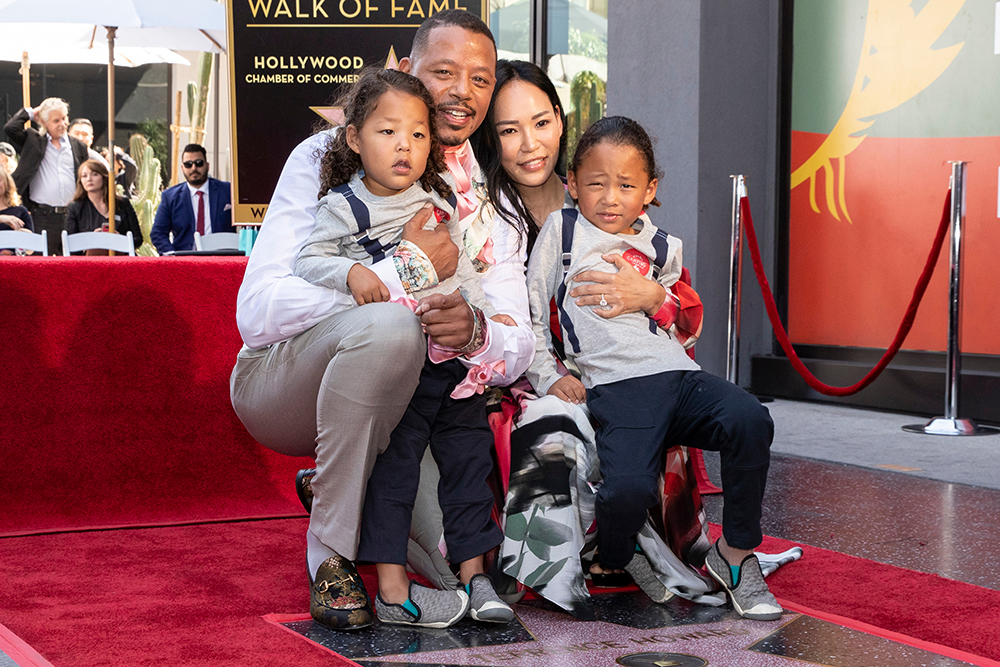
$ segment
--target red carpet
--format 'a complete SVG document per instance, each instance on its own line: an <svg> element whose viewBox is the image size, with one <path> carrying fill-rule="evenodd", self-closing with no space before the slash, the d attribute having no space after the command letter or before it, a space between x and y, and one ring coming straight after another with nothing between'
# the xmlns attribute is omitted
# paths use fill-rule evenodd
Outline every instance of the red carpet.
<svg viewBox="0 0 1000 667"><path fill-rule="evenodd" d="M144 529L69 533L0 539L4 583L0 590L0 622L57 667L127 666L177 664L210 667L250 664L289 665L330 664L328 653L263 620L265 614L301 614L309 609L304 559L305 519L291 519ZM786 601L1000 662L1000 592L806 546L804 559L779 570L769 581L776 595ZM788 541L766 538L765 549L782 550L792 545Z"/></svg>
<svg viewBox="0 0 1000 667"><path fill-rule="evenodd" d="M236 294L245 268L246 258L92 258L0 258L0 340L0 365L5 377L0 399L0 430L4 453L0 462L0 535L119 525L156 524L303 514L290 482L296 470L312 462L275 455L252 441L229 404L228 379L241 343L235 327Z"/></svg>

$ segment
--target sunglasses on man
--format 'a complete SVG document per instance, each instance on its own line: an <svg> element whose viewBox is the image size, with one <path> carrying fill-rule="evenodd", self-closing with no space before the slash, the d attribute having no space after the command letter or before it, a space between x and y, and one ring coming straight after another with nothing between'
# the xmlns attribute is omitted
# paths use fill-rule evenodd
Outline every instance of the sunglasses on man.
<svg viewBox="0 0 1000 667"><path fill-rule="evenodd" d="M205 164L205 159L195 159L197 160L184 161L182 164L184 168L189 169L193 167L202 168Z"/></svg>

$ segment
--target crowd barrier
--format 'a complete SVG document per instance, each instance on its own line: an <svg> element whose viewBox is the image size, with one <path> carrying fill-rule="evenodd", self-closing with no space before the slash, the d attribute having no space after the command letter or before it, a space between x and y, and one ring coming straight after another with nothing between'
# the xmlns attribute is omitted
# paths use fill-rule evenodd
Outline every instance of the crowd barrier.
<svg viewBox="0 0 1000 667"><path fill-rule="evenodd" d="M755 273L775 336L792 366L811 388L825 395L840 397L855 394L871 384L889 364L901 347L912 326L922 299L931 278L946 235L951 230L949 313L945 395L946 399L945 415L922 425L908 425L903 427L906 431L938 435L982 435L998 433L1000 429L977 425L973 420L957 418L960 375L959 327L961 312L961 260L962 234L965 216L965 179L967 163L955 160L941 219L929 254L901 323L893 340L876 365L859 381L847 387L831 386L816 378L800 359L793 346L782 322L761 259L743 175L733 175L733 241L731 265L729 352L727 371L730 381L736 382L736 369L738 365L739 321L741 304L742 232L745 231Z"/></svg>

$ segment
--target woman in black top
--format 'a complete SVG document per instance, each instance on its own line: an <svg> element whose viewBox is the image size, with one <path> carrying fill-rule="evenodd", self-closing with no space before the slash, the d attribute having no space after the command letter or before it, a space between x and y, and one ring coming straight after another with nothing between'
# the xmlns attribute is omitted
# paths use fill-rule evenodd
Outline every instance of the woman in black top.
<svg viewBox="0 0 1000 667"><path fill-rule="evenodd" d="M108 222L108 191L109 173L107 168L99 162L91 159L81 163L78 173L76 192L68 207L65 220L65 229L70 234L93 231L101 231ZM115 231L124 235L131 230L135 248L139 247L144 240L135 211L127 199L116 198Z"/></svg>
<svg viewBox="0 0 1000 667"><path fill-rule="evenodd" d="M8 172L0 166L0 224L15 230L26 229L33 232L34 228L31 215L25 207L21 205L21 199L18 193L12 177Z"/></svg>

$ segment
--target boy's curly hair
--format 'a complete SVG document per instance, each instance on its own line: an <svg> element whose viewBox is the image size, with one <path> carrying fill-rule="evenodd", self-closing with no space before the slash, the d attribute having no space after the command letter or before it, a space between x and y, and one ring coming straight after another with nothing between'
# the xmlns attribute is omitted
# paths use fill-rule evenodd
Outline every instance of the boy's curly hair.
<svg viewBox="0 0 1000 667"><path fill-rule="evenodd" d="M321 188L317 198L323 198L331 188L349 182L354 174L363 168L360 156L348 146L346 138L346 126L351 125L360 130L375 109L381 96L390 90L395 90L412 95L424 102L427 107L431 145L426 167L419 180L424 190L430 193L432 189L445 198L451 195L451 189L441 176L447 169L442 148L436 133L435 104L423 83L415 77L400 71L370 67L360 71L358 79L350 89L338 99L336 106L344 108L345 118L341 131L330 134L325 145L317 151L321 166L320 175Z"/></svg>

